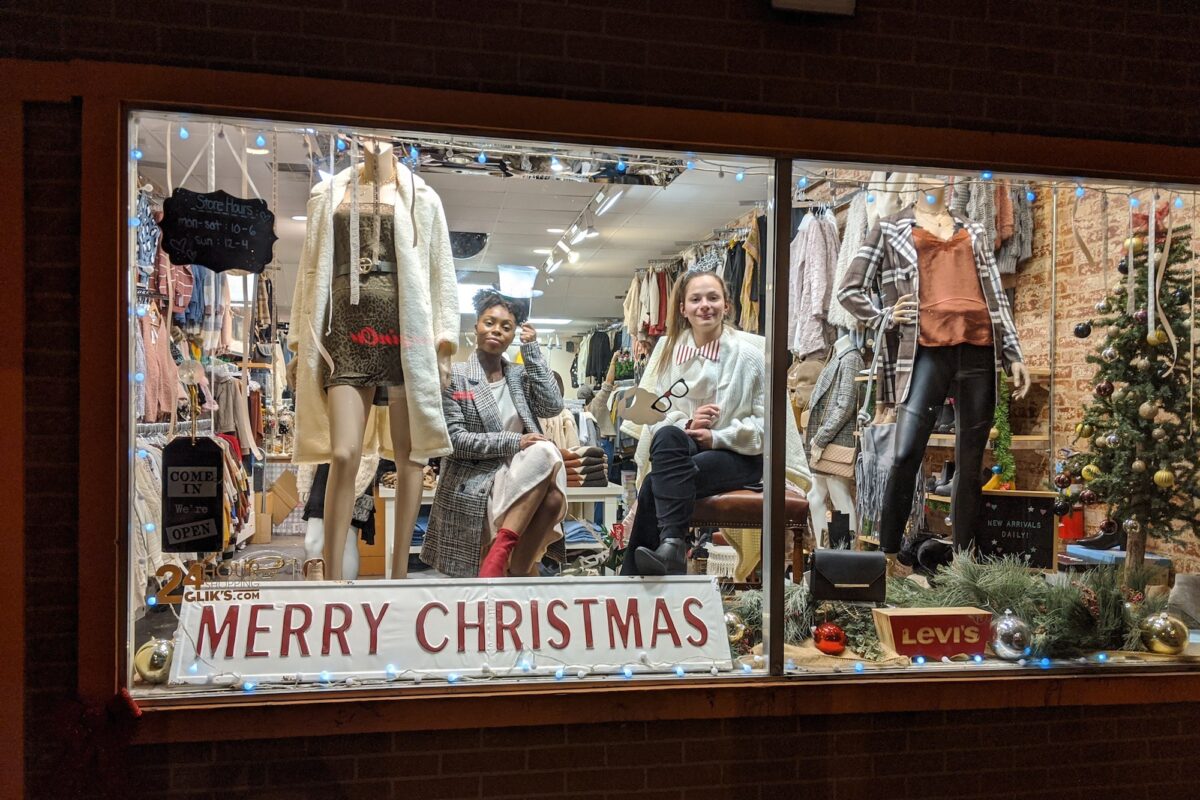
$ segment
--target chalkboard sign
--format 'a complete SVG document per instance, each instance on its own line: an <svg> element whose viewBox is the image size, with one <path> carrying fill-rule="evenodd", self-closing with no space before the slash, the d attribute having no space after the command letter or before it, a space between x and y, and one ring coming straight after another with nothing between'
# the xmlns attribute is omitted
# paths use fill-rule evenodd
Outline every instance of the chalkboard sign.
<svg viewBox="0 0 1200 800"><path fill-rule="evenodd" d="M199 264L218 272L236 269L260 274L273 257L273 246L277 238L274 232L274 215L263 200L237 198L223 191L200 193L178 188L164 202L163 215L159 225L162 231L162 246L173 265Z"/></svg>
<svg viewBox="0 0 1200 800"><path fill-rule="evenodd" d="M1051 492L985 491L982 496L974 543L980 556L1016 556L1026 559L1030 567L1045 569L1055 568L1056 518L1053 509L1055 494Z"/></svg>
<svg viewBox="0 0 1200 800"><path fill-rule="evenodd" d="M210 438L179 437L170 442L163 450L162 467L162 521L161 544L164 552L220 552L223 548L224 514L224 457L220 446Z"/></svg>

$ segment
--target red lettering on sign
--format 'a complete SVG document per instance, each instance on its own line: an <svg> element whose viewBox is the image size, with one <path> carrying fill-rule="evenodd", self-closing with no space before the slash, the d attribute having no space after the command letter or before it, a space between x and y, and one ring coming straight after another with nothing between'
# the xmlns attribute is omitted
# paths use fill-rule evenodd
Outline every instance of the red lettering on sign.
<svg viewBox="0 0 1200 800"><path fill-rule="evenodd" d="M478 601L476 605L477 613L475 622L467 622L466 617L466 601L459 601L457 605L458 611L457 619L458 625L458 653L466 652L465 635L468 628L477 629L477 651L481 653L486 650L485 623L485 611L486 605L485 601Z"/></svg>
<svg viewBox="0 0 1200 800"><path fill-rule="evenodd" d="M569 607L565 601L556 598L550 601L547 606L547 622L560 634L560 639L556 642L551 639L547 639L547 646L559 650L564 649L569 645L571 636L569 626L559 613L559 609L565 610Z"/></svg>
<svg viewBox="0 0 1200 800"><path fill-rule="evenodd" d="M311 625L313 615L312 608L306 604L286 604L284 608L282 632L281 657L287 657L290 652L290 639L294 636L298 642L301 654L306 658L311 654L305 637L305 633ZM292 620L293 614L298 610L303 616L303 623L298 627L294 626Z"/></svg>
<svg viewBox="0 0 1200 800"><path fill-rule="evenodd" d="M390 605L390 603L385 602L380 609L378 616L374 616L372 606L368 603L361 603L370 633L369 638L369 655L376 655L378 647L378 633L380 624Z"/></svg>
<svg viewBox="0 0 1200 800"><path fill-rule="evenodd" d="M692 609L693 605L698 608L703 608L703 602L694 596L685 600L682 607L682 612L687 623L696 631L697 636L688 635L687 642L694 646L702 646L707 643L708 635L708 629Z"/></svg>
<svg viewBox="0 0 1200 800"><path fill-rule="evenodd" d="M616 648L616 635L620 634L622 647L628 648L631 628L635 647L641 648L643 644L637 598L628 598L624 618L621 614L615 598L607 598L606 603L610 648Z"/></svg>
<svg viewBox="0 0 1200 800"><path fill-rule="evenodd" d="M260 611L273 609L273 604L252 604L249 609L249 614L246 643L245 657L266 657L268 652L255 650L255 641L258 634L270 631L270 625L258 625L258 618Z"/></svg>
<svg viewBox="0 0 1200 800"><path fill-rule="evenodd" d="M342 603L329 603L325 608L321 655L329 655L331 650L331 639L336 636L343 655L350 655L351 651L346 636L346 631L350 628L352 620L352 611L349 605ZM342 621L336 627L333 623L333 614L334 610L342 612Z"/></svg>
<svg viewBox="0 0 1200 800"><path fill-rule="evenodd" d="M660 634L669 634L675 648L681 647L681 641L667 605L665 598L660 597L656 599L653 622L653 628L650 645L653 648L657 646L657 641Z"/></svg>
<svg viewBox="0 0 1200 800"><path fill-rule="evenodd" d="M541 646L540 632L539 601L536 599L531 599L530 604L530 617L531 627L532 649L539 650Z"/></svg>
<svg viewBox="0 0 1200 800"><path fill-rule="evenodd" d="M583 615L585 643L587 649L594 649L593 629L592 624L591 611L592 607L598 604L600 600L593 598L580 598L573 601L575 605L583 607Z"/></svg>
<svg viewBox="0 0 1200 800"><path fill-rule="evenodd" d="M223 621L219 628L216 626L214 606L207 605L202 609L197 640L196 655L200 655L204 645L206 630L211 641L209 655L213 656L220 645L221 640L227 633L229 637L226 647L225 658L232 658L235 644L237 624L239 613L239 606L233 605L228 608Z"/></svg>
<svg viewBox="0 0 1200 800"><path fill-rule="evenodd" d="M505 631L509 632L512 637L515 649L520 650L524 648L517 629L522 620L522 613L520 604L516 601L510 600L497 600L495 605L496 615L496 647L498 651L505 651ZM504 620L504 611L511 608L515 613L515 618L511 623Z"/></svg>
<svg viewBox="0 0 1200 800"><path fill-rule="evenodd" d="M434 647L427 638L425 627L426 618L429 612L434 609L440 610L445 615L449 614L448 608L440 602L434 601L423 606L416 618L416 635L418 643L426 652L437 653L445 649L449 642L449 637L444 637L442 642Z"/></svg>

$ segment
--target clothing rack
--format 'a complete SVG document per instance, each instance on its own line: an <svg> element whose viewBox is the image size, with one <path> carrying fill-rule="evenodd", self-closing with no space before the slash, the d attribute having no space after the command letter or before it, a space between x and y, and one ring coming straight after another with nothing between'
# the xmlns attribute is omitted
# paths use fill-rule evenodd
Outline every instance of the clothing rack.
<svg viewBox="0 0 1200 800"><path fill-rule="evenodd" d="M171 429L171 423L166 422L158 423L136 423L136 436L141 437L147 437L165 435L169 434ZM213 420L209 418L203 418L196 421L196 435L212 436L214 428ZM191 435L191 420L177 420L175 424L176 433L182 435Z"/></svg>

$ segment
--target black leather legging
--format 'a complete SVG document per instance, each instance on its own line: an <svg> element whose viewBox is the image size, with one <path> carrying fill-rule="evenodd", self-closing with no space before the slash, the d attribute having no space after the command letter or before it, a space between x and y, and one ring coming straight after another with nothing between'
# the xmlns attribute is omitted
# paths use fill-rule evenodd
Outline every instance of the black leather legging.
<svg viewBox="0 0 1200 800"><path fill-rule="evenodd" d="M880 529L880 547L886 553L898 552L911 511L917 478L934 424L952 382L957 382L958 390L955 400L956 435L955 454L956 467L952 485L951 517L955 548L964 549L971 545L981 494L981 472L983 457L994 418L995 396L995 372L994 349L990 346L961 344L947 347L917 347L908 397L897 409L895 466L886 485Z"/></svg>

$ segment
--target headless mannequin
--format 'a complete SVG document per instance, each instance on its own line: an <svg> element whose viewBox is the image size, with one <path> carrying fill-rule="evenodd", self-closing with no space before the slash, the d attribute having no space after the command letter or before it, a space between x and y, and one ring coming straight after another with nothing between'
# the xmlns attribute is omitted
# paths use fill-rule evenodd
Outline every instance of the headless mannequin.
<svg viewBox="0 0 1200 800"><path fill-rule="evenodd" d="M326 491L324 527L326 532L323 550L327 579L337 580L348 579L345 558L346 542L356 496L355 479L362 454L363 440L368 415L376 388L335 385L328 388L327 397L332 454ZM388 391L390 430L397 470L393 524L392 578L406 578L414 525L420 509L422 488L422 465L410 461L411 443L406 393L403 386L389 386ZM360 201L370 202L377 190L380 205L395 207L398 199L396 191L396 160L390 143L368 142L364 149L364 162L359 180ZM448 385L450 353L449 345L440 345L437 354L442 387Z"/></svg>
<svg viewBox="0 0 1200 800"><path fill-rule="evenodd" d="M826 515L826 502L829 502L833 510L849 515L849 526L851 531L857 531L857 521L852 479L823 473L813 469L812 474L812 487L809 495L815 539L819 547L828 547L831 543L827 540L828 522ZM844 334L837 341L835 346L840 353L842 347L853 346L851 337ZM815 463L819 461L823 452L823 447L812 446L810 463Z"/></svg>
<svg viewBox="0 0 1200 800"><path fill-rule="evenodd" d="M954 367L925 357L934 351L951 352L952 347L919 348L911 379L909 395L897 410L896 463L885 493L885 511L880 531L881 547L891 557L898 550L912 503L916 477L936 419L950 383L955 377ZM955 446L957 467L951 490L953 498L951 514L955 548L964 550L971 544L980 491L980 469L994 410L994 363L992 354L976 347L974 363L967 365L965 357L958 360L959 376L960 396L955 406L957 436ZM918 181L919 198L913 210L917 225L944 242L955 234L955 221L946 206L946 183L935 176L922 176ZM912 325L918 321L918 299L911 293L899 298L893 309L893 320L898 325ZM1029 389L1029 374L1023 363L1014 361L1011 365L1013 384L1013 399L1022 399Z"/></svg>

